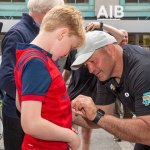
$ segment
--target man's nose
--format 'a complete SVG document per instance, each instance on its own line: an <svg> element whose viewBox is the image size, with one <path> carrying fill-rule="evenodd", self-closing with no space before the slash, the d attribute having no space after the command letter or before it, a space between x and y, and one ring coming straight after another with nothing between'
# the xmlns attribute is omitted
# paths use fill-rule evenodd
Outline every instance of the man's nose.
<svg viewBox="0 0 150 150"><path fill-rule="evenodd" d="M92 64L89 64L88 67L89 72L92 73L94 72L94 68Z"/></svg>

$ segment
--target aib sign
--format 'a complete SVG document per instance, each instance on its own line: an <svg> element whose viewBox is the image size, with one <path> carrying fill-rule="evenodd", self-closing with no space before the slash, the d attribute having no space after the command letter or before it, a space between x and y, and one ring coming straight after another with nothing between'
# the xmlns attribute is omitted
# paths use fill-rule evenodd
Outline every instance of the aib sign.
<svg viewBox="0 0 150 150"><path fill-rule="evenodd" d="M109 10L106 11L106 9L104 5L101 5L99 10L98 13L97 18L105 17L106 18L111 18L109 19L114 18L118 19L117 18L119 19L123 17L124 15L123 7L119 5L112 6L112 5L109 6Z"/></svg>

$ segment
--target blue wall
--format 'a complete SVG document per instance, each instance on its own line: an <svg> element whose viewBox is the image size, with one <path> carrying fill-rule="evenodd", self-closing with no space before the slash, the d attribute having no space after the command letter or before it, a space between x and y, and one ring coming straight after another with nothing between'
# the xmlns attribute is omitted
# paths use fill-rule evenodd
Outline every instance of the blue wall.
<svg viewBox="0 0 150 150"><path fill-rule="evenodd" d="M25 0L25 3L8 3L0 2L0 16L6 18L10 18L17 17L21 16L22 12L26 12L28 11L27 8L27 1L29 0ZM82 12L83 12L84 17L94 17L95 15L95 0L89 0L89 3L72 4L71 5L76 7ZM68 5L70 5L69 3Z"/></svg>
<svg viewBox="0 0 150 150"><path fill-rule="evenodd" d="M125 0L120 0L119 3L121 5L124 7L125 17L149 17L150 15L150 3L141 4L125 3ZM27 1L29 0L25 0L25 3L8 3L0 2L0 17L6 18L10 18L17 17L21 16L22 12L27 12ZM95 17L95 0L89 0L89 3L72 4L68 4L68 5L72 5L76 7L83 13L84 17Z"/></svg>
<svg viewBox="0 0 150 150"><path fill-rule="evenodd" d="M125 0L120 0L120 5L122 5L124 7L125 17L149 17L150 15L150 2L148 3L142 3L144 4L138 3L125 3Z"/></svg>

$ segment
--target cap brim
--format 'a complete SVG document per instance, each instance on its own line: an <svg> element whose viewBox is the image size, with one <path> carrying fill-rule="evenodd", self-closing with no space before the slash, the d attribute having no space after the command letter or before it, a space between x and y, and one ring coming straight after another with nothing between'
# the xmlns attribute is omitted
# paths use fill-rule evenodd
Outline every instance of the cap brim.
<svg viewBox="0 0 150 150"><path fill-rule="evenodd" d="M78 56L71 66L72 71L73 70L76 70L80 68L83 63L84 63L91 57L94 52L95 51L84 54Z"/></svg>

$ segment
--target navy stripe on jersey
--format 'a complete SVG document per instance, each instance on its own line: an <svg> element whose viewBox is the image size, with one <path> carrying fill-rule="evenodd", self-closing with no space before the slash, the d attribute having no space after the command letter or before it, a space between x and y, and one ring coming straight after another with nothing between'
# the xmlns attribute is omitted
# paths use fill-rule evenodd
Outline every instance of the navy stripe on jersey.
<svg viewBox="0 0 150 150"><path fill-rule="evenodd" d="M38 58L33 58L25 64L23 68L22 83L23 84L22 89L22 95L39 95L44 96L46 93L52 81L52 79L48 71L44 62Z"/></svg>

